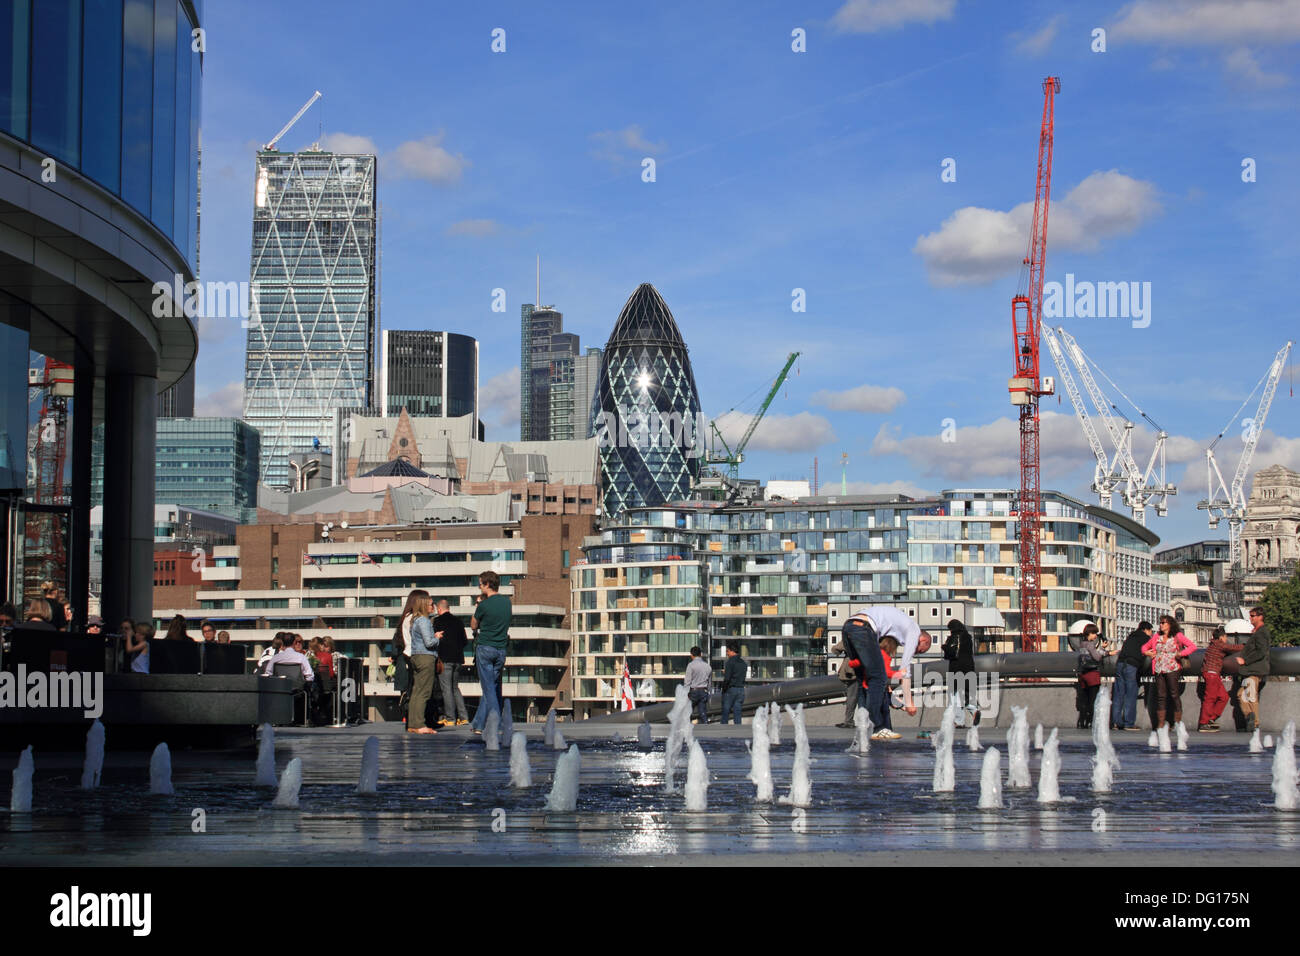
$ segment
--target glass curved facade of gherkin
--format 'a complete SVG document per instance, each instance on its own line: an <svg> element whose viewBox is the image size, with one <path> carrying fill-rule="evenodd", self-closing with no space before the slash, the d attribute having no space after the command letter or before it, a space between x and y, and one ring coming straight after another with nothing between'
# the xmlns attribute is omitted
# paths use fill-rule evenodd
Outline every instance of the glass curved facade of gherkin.
<svg viewBox="0 0 1300 956"><path fill-rule="evenodd" d="M609 519L632 507L653 506L689 497L693 480L698 476L703 452L702 422L699 398L687 350L673 316L657 290L647 282L636 289L623 308L607 343L592 403L592 435L599 439L604 514Z"/></svg>

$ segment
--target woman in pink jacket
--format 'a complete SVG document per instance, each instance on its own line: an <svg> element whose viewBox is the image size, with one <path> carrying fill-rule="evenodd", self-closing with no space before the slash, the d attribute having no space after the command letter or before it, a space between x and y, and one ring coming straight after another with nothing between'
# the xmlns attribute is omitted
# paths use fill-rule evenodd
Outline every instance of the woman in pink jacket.
<svg viewBox="0 0 1300 956"><path fill-rule="evenodd" d="M1157 728L1165 726L1172 700L1173 719L1175 723L1182 720L1180 673L1182 668L1181 660L1196 651L1196 645L1181 632L1175 619L1167 614L1159 618L1159 629L1142 648L1142 653L1152 659L1158 721Z"/></svg>

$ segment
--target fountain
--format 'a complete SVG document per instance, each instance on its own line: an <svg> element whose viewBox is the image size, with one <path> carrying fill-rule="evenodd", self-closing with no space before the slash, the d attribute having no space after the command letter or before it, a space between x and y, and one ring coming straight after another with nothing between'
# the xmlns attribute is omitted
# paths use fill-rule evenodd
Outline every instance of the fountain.
<svg viewBox="0 0 1300 956"><path fill-rule="evenodd" d="M1008 771L1007 786L1013 788L1026 788L1031 786L1029 766L1029 732L1027 720L1027 707L1018 707L1013 705L1011 709L1013 716L1013 722L1006 735L1008 751Z"/></svg>
<svg viewBox="0 0 1300 956"><path fill-rule="evenodd" d="M1294 749L1296 730L1296 721L1292 720L1287 723L1275 752L1272 769L1272 790L1275 796L1275 808L1282 810L1295 810L1300 802L1300 794L1297 787L1297 765Z"/></svg>
<svg viewBox="0 0 1300 956"><path fill-rule="evenodd" d="M512 709L508 707L503 708L499 731L500 735L500 740L504 742L512 741L514 732Z"/></svg>
<svg viewBox="0 0 1300 956"><path fill-rule="evenodd" d="M556 711L552 708L548 713L545 725L543 740L545 746L549 748L553 746L553 739L556 728Z"/></svg>
<svg viewBox="0 0 1300 956"><path fill-rule="evenodd" d="M169 749L166 743L159 743L153 752L150 762L150 790L151 794L169 795L174 793L171 778L171 761Z"/></svg>
<svg viewBox="0 0 1300 956"><path fill-rule="evenodd" d="M261 727L261 733L258 754L256 762L256 776L255 785L275 787L279 785L275 768L274 737L274 731L272 725L265 722Z"/></svg>
<svg viewBox="0 0 1300 956"><path fill-rule="evenodd" d="M872 724L869 718L865 707L860 707L855 710L854 721L855 729L853 743L846 752L859 755L864 755L868 753L870 746L870 739L872 731Z"/></svg>
<svg viewBox="0 0 1300 956"><path fill-rule="evenodd" d="M1038 795L1037 799L1039 803L1055 803L1060 801L1059 776L1061 761L1059 751L1058 728L1053 728L1043 748L1043 755L1041 760Z"/></svg>
<svg viewBox="0 0 1300 956"><path fill-rule="evenodd" d="M95 719L86 735L85 755L80 787L88 790L97 788L101 780L105 751L105 729L100 720Z"/></svg>
<svg viewBox="0 0 1300 956"><path fill-rule="evenodd" d="M751 768L749 778L757 787L756 802L772 802L774 787L770 764L770 751L768 737L768 725L766 704L757 709L752 722Z"/></svg>
<svg viewBox="0 0 1300 956"><path fill-rule="evenodd" d="M1265 749L1269 749L1273 747L1273 739L1271 735L1264 735L1263 745Z"/></svg>
<svg viewBox="0 0 1300 956"><path fill-rule="evenodd" d="M274 807L296 809L299 804L299 793L302 782L302 758L294 757L286 767L280 779L278 791L273 804Z"/></svg>
<svg viewBox="0 0 1300 956"><path fill-rule="evenodd" d="M1109 718L1111 703L1109 686L1103 686L1099 691L1094 707L1092 736L1096 750L1093 759L1092 788L1094 792L1106 793L1111 791L1114 771L1120 767L1110 735Z"/></svg>
<svg viewBox="0 0 1300 956"><path fill-rule="evenodd" d="M773 702L769 709L769 717L768 738L770 747L776 747L780 745L781 721L781 714L779 705Z"/></svg>
<svg viewBox="0 0 1300 956"><path fill-rule="evenodd" d="M972 725L968 730L966 738L966 745L971 752L978 752L983 749L979 739L978 727Z"/></svg>
<svg viewBox="0 0 1300 956"><path fill-rule="evenodd" d="M1264 748L1260 738L1261 734L1260 730L1257 726L1249 740L1249 753L1259 753L1263 752Z"/></svg>
<svg viewBox="0 0 1300 956"><path fill-rule="evenodd" d="M34 767L33 747L29 745L21 754L18 763L12 773L11 813L31 813Z"/></svg>
<svg viewBox="0 0 1300 956"><path fill-rule="evenodd" d="M953 756L953 749L958 702L953 698L944 712L939 730L931 740L936 751L932 782L933 792L952 792L955 788L955 772Z"/></svg>
<svg viewBox="0 0 1300 956"><path fill-rule="evenodd" d="M1164 724L1157 729L1157 739L1159 752L1164 753L1168 753L1172 752L1171 741L1168 724Z"/></svg>
<svg viewBox="0 0 1300 956"><path fill-rule="evenodd" d="M1000 766L1000 753L996 747L990 747L985 754L981 769L979 809L1003 809Z"/></svg>
<svg viewBox="0 0 1300 956"><path fill-rule="evenodd" d="M580 765L580 756L578 747L575 743L563 754L557 760L552 788L543 809L555 812L572 812L576 810L579 783Z"/></svg>
<svg viewBox="0 0 1300 956"><path fill-rule="evenodd" d="M796 752L792 772L791 792L785 797L779 802L798 807L806 807L811 804L810 749L804 721L802 705L790 712L795 734ZM778 709L778 705L773 702L772 709Z"/></svg>
<svg viewBox="0 0 1300 956"><path fill-rule="evenodd" d="M525 733L516 732L512 735L510 750L510 782L512 787L521 788L527 788L531 786L531 774Z"/></svg>
<svg viewBox="0 0 1300 956"><path fill-rule="evenodd" d="M648 721L643 721L638 727L637 737L639 748L648 750L652 748L653 742L651 726Z"/></svg>
<svg viewBox="0 0 1300 956"><path fill-rule="evenodd" d="M698 741L692 740L690 745L685 790L685 810L692 812L705 812L707 808L708 771L704 753Z"/></svg>
<svg viewBox="0 0 1300 956"><path fill-rule="evenodd" d="M1159 739L1156 731L1152 730L1148 739L1148 747L1153 748L1157 748L1159 745Z"/></svg>
<svg viewBox="0 0 1300 956"><path fill-rule="evenodd" d="M369 736L364 743L359 781L356 790L357 794L376 794L379 775L379 741L377 736Z"/></svg>
<svg viewBox="0 0 1300 956"><path fill-rule="evenodd" d="M675 700L668 716L670 725L670 729L665 745L665 774L664 793L675 793L674 776L678 757L683 747L688 745L693 738L690 723L690 705L684 686L679 685L675 695Z"/></svg>
<svg viewBox="0 0 1300 956"><path fill-rule="evenodd" d="M1042 723L1038 723L1035 728L1034 735L1034 749L1040 751L1044 750L1044 735Z"/></svg>
<svg viewBox="0 0 1300 956"><path fill-rule="evenodd" d="M1180 720L1175 726L1176 736L1176 746L1178 751L1188 751L1188 740L1189 734L1184 722Z"/></svg>
<svg viewBox="0 0 1300 956"><path fill-rule="evenodd" d="M487 751L500 751L500 711L494 710L487 715L483 735L484 744Z"/></svg>

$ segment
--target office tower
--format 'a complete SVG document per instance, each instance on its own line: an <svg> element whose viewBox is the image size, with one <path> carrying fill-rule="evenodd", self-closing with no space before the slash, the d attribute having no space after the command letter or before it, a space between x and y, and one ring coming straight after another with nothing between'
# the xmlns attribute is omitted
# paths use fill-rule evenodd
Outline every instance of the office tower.
<svg viewBox="0 0 1300 956"><path fill-rule="evenodd" d="M702 446L700 403L686 346L669 308L653 286L645 282L634 291L623 308L608 341L592 405L593 433L599 438L605 518L615 518L630 507L651 506L688 497L699 471Z"/></svg>
<svg viewBox="0 0 1300 956"><path fill-rule="evenodd" d="M476 429L478 420L478 341L471 336L440 331L384 330L381 337L379 408L381 415L396 416L405 408L411 416L457 417L472 414Z"/></svg>
<svg viewBox="0 0 1300 956"><path fill-rule="evenodd" d="M345 155L314 150L283 153L273 149L258 152L251 265L252 292L257 303L248 322L244 419L261 433L261 482L280 489L290 484L288 458L293 453L329 450L336 407L372 405L376 335L376 156L367 154Z"/></svg>
<svg viewBox="0 0 1300 956"><path fill-rule="evenodd" d="M604 356L603 350L595 347L587 349L586 354L575 359L573 365L573 399L572 438L577 439L592 437L592 427L591 408Z"/></svg>
<svg viewBox="0 0 1300 956"><path fill-rule="evenodd" d="M155 493L157 501L192 507L227 516L238 523L252 523L256 518L260 442L257 431L241 420L230 418L161 418L157 419Z"/></svg>

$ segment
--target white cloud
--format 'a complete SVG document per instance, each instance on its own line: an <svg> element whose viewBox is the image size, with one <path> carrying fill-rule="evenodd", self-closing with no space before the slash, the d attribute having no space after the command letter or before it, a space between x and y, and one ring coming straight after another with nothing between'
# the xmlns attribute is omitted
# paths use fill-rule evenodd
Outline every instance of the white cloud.
<svg viewBox="0 0 1300 956"><path fill-rule="evenodd" d="M912 250L924 259L931 284L938 286L988 282L1020 269L1027 248L1034 203L1025 201L1007 212L976 207L963 207L943 222L938 231L919 237ZM1093 172L1050 208L1048 242L1053 249L1095 249L1103 239L1131 233L1160 210L1155 185L1112 170Z"/></svg>
<svg viewBox="0 0 1300 956"><path fill-rule="evenodd" d="M847 0L833 16L831 23L836 30L843 33L872 33L899 29L912 22L932 24L940 20L951 19L956 6L956 0Z"/></svg>
<svg viewBox="0 0 1300 956"><path fill-rule="evenodd" d="M1120 18L1110 30L1110 35L1116 39L1174 45L1205 46L1219 45L1234 46L1246 43L1285 44L1300 40L1300 0L1139 0L1121 11Z"/></svg>
<svg viewBox="0 0 1300 956"><path fill-rule="evenodd" d="M492 377L479 388L479 399L481 414L485 420L489 419L494 427L503 428L520 423L520 367L516 367ZM498 434L493 440L508 440Z"/></svg>
<svg viewBox="0 0 1300 956"><path fill-rule="evenodd" d="M320 143L322 149L329 152L348 154L378 154L378 149L374 141L369 137L340 132L327 134L321 138Z"/></svg>
<svg viewBox="0 0 1300 956"><path fill-rule="evenodd" d="M1224 57L1224 65L1227 72L1246 86L1262 89L1277 88L1288 84L1291 80L1286 74L1265 72L1254 55L1248 48L1242 47L1231 51Z"/></svg>
<svg viewBox="0 0 1300 956"><path fill-rule="evenodd" d="M989 423L956 428L953 441L944 442L942 432L902 437L899 429L883 425L872 442L870 453L877 456L898 455L904 458L921 474L938 476L955 483L970 484L972 479L996 479L1009 486L1019 481L1019 424L1017 419L1003 417ZM1043 488L1063 486L1082 473L1090 473L1097 462L1073 413L1044 410L1040 418L1040 463ZM1194 439L1171 435L1166 442L1167 464L1192 461L1203 457L1203 444ZM1134 455L1143 468L1154 444L1154 433L1144 426L1135 429L1133 440ZM1107 447L1108 439L1102 430L1103 448Z"/></svg>
<svg viewBox="0 0 1300 956"><path fill-rule="evenodd" d="M887 413L892 411L905 401L904 393L896 387L886 387L864 384L842 391L820 390L814 393L811 398L811 403L837 411L849 411L865 413Z"/></svg>
<svg viewBox="0 0 1300 956"><path fill-rule="evenodd" d="M1058 32L1061 23L1064 18L1063 15L1058 15L1050 20L1046 25L1036 32L1028 35L1017 34L1012 38L1017 40L1016 50L1030 56L1042 56L1048 51Z"/></svg>
<svg viewBox="0 0 1300 956"><path fill-rule="evenodd" d="M1279 464L1300 472L1300 438L1291 438L1280 436L1266 428L1261 434L1245 485L1245 494L1249 496L1255 472L1270 465ZM1204 461L1204 447L1198 447L1196 456L1187 456L1188 466L1178 483L1180 496L1195 502L1207 497L1206 468ZM1226 482L1231 483L1243 448L1240 436L1233 436L1230 432L1216 449L1216 460Z"/></svg>
<svg viewBox="0 0 1300 956"><path fill-rule="evenodd" d="M240 380L220 387L195 399L195 415L199 417L224 417L243 418L243 384Z"/></svg>
<svg viewBox="0 0 1300 956"><path fill-rule="evenodd" d="M765 415L755 431L746 450L764 450L790 452L814 450L824 444L835 440L835 434L829 421L821 416L806 411L791 415L771 413ZM738 411L728 411L714 420L725 441L733 448L743 435L753 416Z"/></svg>
<svg viewBox="0 0 1300 956"><path fill-rule="evenodd" d="M401 143L385 160L392 174L400 178L420 179L438 185L446 185L459 181L465 168L471 164L461 154L453 155L441 146L442 134Z"/></svg>
<svg viewBox="0 0 1300 956"><path fill-rule="evenodd" d="M624 166L634 159L639 160L646 156L663 152L667 147L666 142L653 142L646 138L640 125L632 124L620 130L608 130L592 133L589 138L596 144L590 153L593 157L616 166Z"/></svg>
<svg viewBox="0 0 1300 956"><path fill-rule="evenodd" d="M459 221L448 226L444 233L449 236L467 236L480 238L496 234L500 229L499 223L491 219L470 219Z"/></svg>

